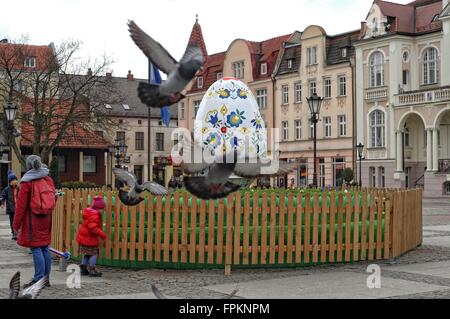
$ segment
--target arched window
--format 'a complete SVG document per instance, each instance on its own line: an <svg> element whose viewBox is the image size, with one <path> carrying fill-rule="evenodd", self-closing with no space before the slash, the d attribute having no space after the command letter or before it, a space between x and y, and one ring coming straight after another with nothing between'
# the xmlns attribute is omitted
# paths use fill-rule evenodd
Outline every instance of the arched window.
<svg viewBox="0 0 450 319"><path fill-rule="evenodd" d="M423 84L427 85L434 84L438 83L439 79L439 61L438 52L436 48L430 47L425 50L423 54Z"/></svg>
<svg viewBox="0 0 450 319"><path fill-rule="evenodd" d="M378 169L379 179L378 183L379 187L380 187L384 188L385 186L385 168L383 167L379 167Z"/></svg>
<svg viewBox="0 0 450 319"><path fill-rule="evenodd" d="M376 187L376 171L375 167L370 167L369 170L369 186L372 187Z"/></svg>
<svg viewBox="0 0 450 319"><path fill-rule="evenodd" d="M383 86L384 84L384 54L378 51L372 54L369 60L370 72L370 87L376 87Z"/></svg>
<svg viewBox="0 0 450 319"><path fill-rule="evenodd" d="M385 113L379 110L374 110L376 111L371 112L369 116L370 126L370 148L380 148L385 147Z"/></svg>

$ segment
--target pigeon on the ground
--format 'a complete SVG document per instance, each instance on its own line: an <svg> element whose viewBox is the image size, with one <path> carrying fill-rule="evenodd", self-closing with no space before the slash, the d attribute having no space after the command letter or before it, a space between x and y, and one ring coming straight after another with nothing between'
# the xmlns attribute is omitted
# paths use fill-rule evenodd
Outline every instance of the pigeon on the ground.
<svg viewBox="0 0 450 319"><path fill-rule="evenodd" d="M10 295L9 299L36 299L44 287L46 282L46 277L44 277L38 281L34 284L20 291L20 273L18 270L12 278L10 282Z"/></svg>
<svg viewBox="0 0 450 319"><path fill-rule="evenodd" d="M141 186L137 181L136 176L130 172L119 168L114 168L113 171L115 175L116 179L116 186L119 190L119 197L122 203L128 206L136 206L145 199L140 196L145 191L147 191L154 195L159 196L168 195L168 190L164 187L155 182L151 181L144 182Z"/></svg>
<svg viewBox="0 0 450 319"><path fill-rule="evenodd" d="M243 186L234 182L230 178L233 174L244 179L253 179L265 176L279 176L288 174L298 167L296 163L279 162L273 167L275 163L269 159L256 158L252 159L247 157L239 158L236 150L224 155L213 158L208 155L201 146L187 139L182 138L182 145L183 152L187 149L188 157L183 155L182 166L183 172L188 175L184 177L184 183L187 190L192 194L202 199L218 199L223 198L239 189Z"/></svg>
<svg viewBox="0 0 450 319"><path fill-rule="evenodd" d="M160 291L156 286L152 284L152 286L151 284L153 294L155 295L157 299L168 299L164 294L160 292ZM229 294L221 298L222 299L231 299L236 295L239 290L236 288Z"/></svg>
<svg viewBox="0 0 450 319"><path fill-rule="evenodd" d="M148 106L153 107L160 107L169 106L178 102L184 97L181 93L189 83L195 76L197 72L203 65L205 61L201 49L197 46L188 46L183 56L178 63L163 46L147 34L133 21L129 21L128 25L131 38L153 64L160 70L168 75L166 80L161 85L139 82L138 95L142 102Z"/></svg>

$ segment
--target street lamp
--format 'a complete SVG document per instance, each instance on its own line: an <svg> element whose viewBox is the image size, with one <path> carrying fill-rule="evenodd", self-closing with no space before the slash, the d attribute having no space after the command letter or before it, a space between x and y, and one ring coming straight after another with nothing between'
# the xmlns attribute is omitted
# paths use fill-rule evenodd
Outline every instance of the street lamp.
<svg viewBox="0 0 450 319"><path fill-rule="evenodd" d="M360 142L356 147L358 152L359 162L359 185L361 188L362 184L362 164L361 166L362 162L363 156L364 145Z"/></svg>
<svg viewBox="0 0 450 319"><path fill-rule="evenodd" d="M14 122L16 115L17 111L17 107L15 103L9 101L4 108L5 113L8 125L7 129L8 131L8 139L9 149L8 160L10 164L8 165L11 165L12 157L12 141L14 137L18 136L16 131L14 127Z"/></svg>
<svg viewBox="0 0 450 319"><path fill-rule="evenodd" d="M307 101L310 109L311 117L311 121L313 124L314 158L314 163L313 182L313 186L316 187L318 186L317 179L317 139L316 135L317 129L317 123L319 119L319 115L321 106L323 99L324 98L319 97L315 92L311 97L307 98Z"/></svg>
<svg viewBox="0 0 450 319"><path fill-rule="evenodd" d="M14 122L17 110L17 106L12 102L8 102L5 108L6 117L9 124Z"/></svg>

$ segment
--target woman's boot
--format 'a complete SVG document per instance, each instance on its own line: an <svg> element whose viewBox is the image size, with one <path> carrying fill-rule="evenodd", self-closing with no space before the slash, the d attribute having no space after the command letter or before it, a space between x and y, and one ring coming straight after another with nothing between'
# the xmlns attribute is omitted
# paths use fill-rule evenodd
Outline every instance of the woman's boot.
<svg viewBox="0 0 450 319"><path fill-rule="evenodd" d="M86 276L90 274L89 269L88 271L87 265L80 265L80 271L82 276Z"/></svg>
<svg viewBox="0 0 450 319"><path fill-rule="evenodd" d="M89 276L92 277L101 277L102 275L102 273L98 271L98 268L96 267L90 267Z"/></svg>

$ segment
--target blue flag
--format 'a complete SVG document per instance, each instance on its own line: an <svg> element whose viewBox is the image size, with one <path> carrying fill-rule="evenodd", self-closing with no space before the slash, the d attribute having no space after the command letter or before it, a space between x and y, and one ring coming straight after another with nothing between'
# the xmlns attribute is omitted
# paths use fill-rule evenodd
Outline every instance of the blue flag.
<svg viewBox="0 0 450 319"><path fill-rule="evenodd" d="M160 72L158 68L150 61L149 62L149 83L152 84L161 84L162 80ZM163 123L168 127L170 123L170 110L168 106L164 106L166 107L161 108L161 118Z"/></svg>

